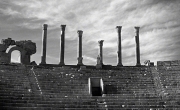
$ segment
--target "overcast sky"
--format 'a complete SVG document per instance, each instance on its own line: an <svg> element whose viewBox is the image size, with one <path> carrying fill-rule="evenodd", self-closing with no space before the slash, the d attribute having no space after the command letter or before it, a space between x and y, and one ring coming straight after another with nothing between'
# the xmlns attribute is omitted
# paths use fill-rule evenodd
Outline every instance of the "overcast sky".
<svg viewBox="0 0 180 110"><path fill-rule="evenodd" d="M103 53L104 59L104 64L117 65L117 40L118 36L115 27L118 26L122 26L122 55L123 65L136 65L135 36L134 26L140 26L140 41L141 63L142 65L146 59L154 62L168 60L180 60L180 0L0 0L0 38L4 39L9 37L16 41L21 40L31 40L36 43L37 49L37 53L31 56L31 60L40 63L41 58L42 32L42 24L48 24L47 51L47 63L59 64L60 44L60 24L66 24L65 47L65 64L77 64L77 53L78 37L77 30L83 30L83 63L89 65L95 65L98 53L98 40L104 40Z"/></svg>

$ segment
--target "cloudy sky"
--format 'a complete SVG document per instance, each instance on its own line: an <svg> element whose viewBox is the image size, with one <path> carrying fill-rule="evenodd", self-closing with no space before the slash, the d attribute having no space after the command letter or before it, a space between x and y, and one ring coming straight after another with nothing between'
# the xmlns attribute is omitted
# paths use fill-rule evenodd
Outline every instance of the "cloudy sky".
<svg viewBox="0 0 180 110"><path fill-rule="evenodd" d="M66 24L65 49L65 64L77 64L77 49L78 39L77 30L83 30L83 63L89 65L95 65L98 53L98 40L104 40L104 44L103 49L104 53L104 64L117 65L117 40L118 36L115 27L118 26L122 26L122 53L123 65L135 65L136 63L134 26L140 26L140 40L141 62L142 65L146 59L154 62L168 60L180 60L180 0L0 0L0 38L4 39L9 37L16 41L21 40L31 40L36 43L37 49L37 53L31 56L31 60L40 63L41 58L42 32L42 24L48 24L47 53L47 63L59 64L60 44L60 24ZM14 54L13 60L19 59L18 55Z"/></svg>

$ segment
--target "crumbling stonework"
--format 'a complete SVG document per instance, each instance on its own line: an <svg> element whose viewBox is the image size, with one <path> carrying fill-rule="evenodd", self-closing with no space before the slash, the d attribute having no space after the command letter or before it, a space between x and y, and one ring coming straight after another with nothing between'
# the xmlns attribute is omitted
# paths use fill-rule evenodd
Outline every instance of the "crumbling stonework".
<svg viewBox="0 0 180 110"><path fill-rule="evenodd" d="M23 41L16 41L16 46L21 48L25 50L27 55L31 55L36 53L36 44L34 43L30 40L26 41L27 40Z"/></svg>
<svg viewBox="0 0 180 110"><path fill-rule="evenodd" d="M3 39L0 45L0 63L4 63L7 64L11 63L11 53L15 50L16 50L20 51L21 57L20 61L21 61L22 64L30 64L30 57L31 55L36 53L36 44L33 42L29 40L28 41L24 40L26 41L16 41L16 42L10 38L6 38L8 39ZM9 46L14 46L12 47L11 47L7 53L6 52L7 48L9 48Z"/></svg>

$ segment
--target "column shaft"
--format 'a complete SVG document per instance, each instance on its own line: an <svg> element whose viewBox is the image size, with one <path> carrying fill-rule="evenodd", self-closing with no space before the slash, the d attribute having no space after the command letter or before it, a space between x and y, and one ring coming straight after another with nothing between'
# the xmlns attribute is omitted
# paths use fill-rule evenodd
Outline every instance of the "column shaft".
<svg viewBox="0 0 180 110"><path fill-rule="evenodd" d="M77 34L78 32L79 42L78 56L78 64L76 65L83 65L82 60L83 60L82 53L82 37L83 31L79 30L78 30Z"/></svg>
<svg viewBox="0 0 180 110"><path fill-rule="evenodd" d="M61 48L60 59L60 63L58 64L62 65L60 66L65 65L64 60L65 46L65 29L66 25L61 25L61 39L60 44Z"/></svg>
<svg viewBox="0 0 180 110"><path fill-rule="evenodd" d="M79 37L79 57L82 57L82 37L83 36Z"/></svg>
<svg viewBox="0 0 180 110"><path fill-rule="evenodd" d="M100 58L100 62L103 66L103 47L102 49L104 40L99 40L101 41L98 41L100 48L99 54Z"/></svg>
<svg viewBox="0 0 180 110"><path fill-rule="evenodd" d="M122 57L121 44L121 32L122 26L117 26L116 29L117 27L118 37L118 53L117 51L118 55L118 62L117 66L123 66L122 63Z"/></svg>
<svg viewBox="0 0 180 110"><path fill-rule="evenodd" d="M136 66L140 66L141 65L140 62L140 51L139 38L139 28L141 27L135 27L136 31L135 42L136 40L136 57L137 61Z"/></svg>
<svg viewBox="0 0 180 110"><path fill-rule="evenodd" d="M41 63L39 64L46 64L46 52L47 38L47 29L48 25L46 24L44 24L43 27L42 40L43 41L42 46L42 50Z"/></svg>

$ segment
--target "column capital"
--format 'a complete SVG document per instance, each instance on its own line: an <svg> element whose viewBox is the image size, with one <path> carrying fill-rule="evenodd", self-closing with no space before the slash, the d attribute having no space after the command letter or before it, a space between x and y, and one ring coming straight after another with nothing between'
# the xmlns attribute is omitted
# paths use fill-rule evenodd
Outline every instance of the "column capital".
<svg viewBox="0 0 180 110"><path fill-rule="evenodd" d="M135 27L134 26L135 30L139 30L141 28L136 26Z"/></svg>
<svg viewBox="0 0 180 110"><path fill-rule="evenodd" d="M103 44L104 40L101 40L97 42L100 44L98 45L103 46Z"/></svg>
<svg viewBox="0 0 180 110"><path fill-rule="evenodd" d="M136 29L137 29L141 28L138 26L133 27Z"/></svg>
<svg viewBox="0 0 180 110"><path fill-rule="evenodd" d="M135 31L136 35L134 36L139 36L139 31L140 27L135 26L134 29L135 27Z"/></svg>
<svg viewBox="0 0 180 110"><path fill-rule="evenodd" d="M122 26L116 26L117 31L120 33L122 28Z"/></svg>
<svg viewBox="0 0 180 110"><path fill-rule="evenodd" d="M44 30L47 30L48 25L47 24L43 24L42 26Z"/></svg>
<svg viewBox="0 0 180 110"><path fill-rule="evenodd" d="M82 36L83 32L82 30L78 30L77 33L80 35L78 36Z"/></svg>
<svg viewBox="0 0 180 110"><path fill-rule="evenodd" d="M121 30L122 26L116 26L116 29Z"/></svg>
<svg viewBox="0 0 180 110"><path fill-rule="evenodd" d="M65 31L66 25L61 25L62 32L63 31Z"/></svg>

